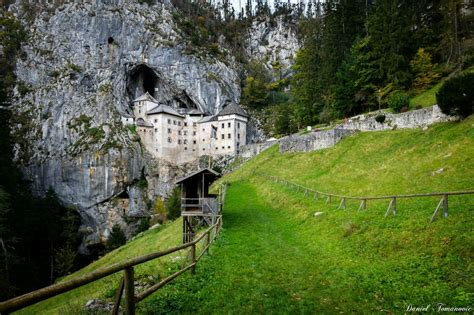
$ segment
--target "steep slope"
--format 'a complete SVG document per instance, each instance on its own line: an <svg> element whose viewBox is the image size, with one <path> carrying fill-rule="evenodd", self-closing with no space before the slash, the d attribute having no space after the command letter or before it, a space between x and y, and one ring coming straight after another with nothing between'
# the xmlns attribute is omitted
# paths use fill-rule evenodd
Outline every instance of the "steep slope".
<svg viewBox="0 0 474 315"><path fill-rule="evenodd" d="M431 305L432 311L441 303L446 306L468 306L473 304L472 260L474 196L450 197L450 215L448 219L440 218L430 225L429 220L439 198L427 198L399 201L397 215L383 218L388 202L370 202L366 211L357 212L358 203L349 203L346 210L336 210L338 202L315 201L294 190L268 180L260 174L275 175L323 191L353 195L378 195L390 193L408 193L474 189L474 116L460 123L444 123L422 130L389 131L357 134L341 141L335 148L307 153L280 154L275 146L242 166L239 170L221 179L230 182L224 215L224 231L220 240L197 270L197 275L184 277L143 303L141 312L146 314L169 313L342 313L405 312L408 305L419 306ZM324 212L316 217L315 212Z"/></svg>
<svg viewBox="0 0 474 315"><path fill-rule="evenodd" d="M181 231L182 221L178 220L160 228L147 231L140 237L113 251L86 267L60 280L61 281L84 275L96 270L127 259L144 255L169 248L181 244ZM123 274L117 273L77 289L29 307L18 312L20 314L69 314L80 313L87 301L93 299L112 300L116 289L117 289ZM150 277L155 281L173 270L176 266L187 254L183 251L171 256L164 257L141 265L135 269L137 282L144 286L149 282L151 282Z"/></svg>

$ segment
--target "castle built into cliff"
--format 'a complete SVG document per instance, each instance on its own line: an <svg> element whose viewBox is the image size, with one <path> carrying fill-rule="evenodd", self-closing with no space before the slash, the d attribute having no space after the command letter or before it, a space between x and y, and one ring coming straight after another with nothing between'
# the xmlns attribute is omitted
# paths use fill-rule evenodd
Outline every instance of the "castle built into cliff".
<svg viewBox="0 0 474 315"><path fill-rule="evenodd" d="M235 104L226 105L217 115L207 115L197 109L180 108L176 109L170 106L159 103L147 92L133 101L133 116L122 116L122 122L127 125L135 125L142 142L147 150L155 157L176 163L186 163L197 159L202 156L210 156L235 155L246 142L247 115L241 107Z"/></svg>

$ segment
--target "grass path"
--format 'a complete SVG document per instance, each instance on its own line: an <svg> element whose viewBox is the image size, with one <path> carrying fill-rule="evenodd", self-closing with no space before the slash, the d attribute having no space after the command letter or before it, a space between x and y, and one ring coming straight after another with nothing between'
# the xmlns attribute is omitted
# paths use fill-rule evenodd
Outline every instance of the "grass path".
<svg viewBox="0 0 474 315"><path fill-rule="evenodd" d="M224 232L211 253L198 267L196 276L186 276L147 300L141 307L140 313L151 314L167 313L230 314L345 313L402 312L409 303L466 303L473 300L466 292L472 287L472 281L468 283L465 269L469 261L469 247L473 237L457 237L460 231L469 233L469 226L439 222L433 225L420 223L420 217L396 218L390 221L384 220L380 210L355 216L355 212L332 211L319 218L313 216L314 203L285 188L258 179L251 181L235 181L229 188L225 211ZM321 201L316 207L329 209ZM459 255L456 250L463 250L465 257ZM470 218L468 212L463 219Z"/></svg>

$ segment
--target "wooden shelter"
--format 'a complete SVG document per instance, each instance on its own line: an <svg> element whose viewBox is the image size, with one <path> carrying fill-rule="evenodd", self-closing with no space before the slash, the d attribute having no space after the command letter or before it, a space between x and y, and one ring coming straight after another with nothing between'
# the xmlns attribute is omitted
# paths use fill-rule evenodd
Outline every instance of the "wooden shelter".
<svg viewBox="0 0 474 315"><path fill-rule="evenodd" d="M221 204L217 195L209 193L209 188L214 181L221 175L208 167L194 172L181 179L177 180L176 184L180 185L181 191L181 214L183 218L183 243L191 242L194 237L195 232L199 227L207 225L211 226L221 211Z"/></svg>

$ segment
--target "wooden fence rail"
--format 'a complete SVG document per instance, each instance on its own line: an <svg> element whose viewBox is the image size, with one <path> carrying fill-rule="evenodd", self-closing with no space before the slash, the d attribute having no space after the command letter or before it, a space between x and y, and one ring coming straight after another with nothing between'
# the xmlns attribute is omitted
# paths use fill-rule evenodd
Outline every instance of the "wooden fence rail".
<svg viewBox="0 0 474 315"><path fill-rule="evenodd" d="M313 199L316 200L320 197L326 197L326 205L331 202L332 197L341 199L338 209L346 209L346 200L356 200L361 201L358 211L365 210L367 209L367 201L372 200L380 200L389 199L390 202L385 213L385 217L389 216L391 211L393 215L396 215L397 199L441 196L441 199L432 216L430 222L434 221L441 207L443 208L444 216L448 218L448 197L455 195L474 195L474 190L464 191L441 192L412 194L392 195L378 196L367 196L363 197L355 196L349 196L341 195L318 191L274 176L261 175L277 183L283 184L287 186L293 187L298 191L302 190L306 196L313 195Z"/></svg>
<svg viewBox="0 0 474 315"><path fill-rule="evenodd" d="M52 297L72 290L123 270L124 276L116 295L114 307L112 314L118 314L120 301L123 293L125 293L125 314L135 314L135 304L139 302L189 269L194 274L197 263L208 250L210 245L214 242L220 231L222 226L222 216L220 215L215 223L203 232L196 240L168 249L120 262L92 272L83 276L49 286L14 298L6 301L0 302L0 314L7 314L21 309ZM175 273L163 279L158 283L154 285L137 295L135 295L134 288L134 267L138 265L170 254L190 247L191 259L191 264L184 267ZM200 255L196 256L196 245L206 237L206 244Z"/></svg>

